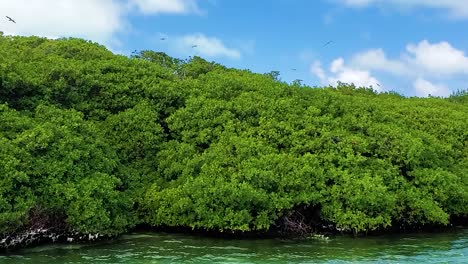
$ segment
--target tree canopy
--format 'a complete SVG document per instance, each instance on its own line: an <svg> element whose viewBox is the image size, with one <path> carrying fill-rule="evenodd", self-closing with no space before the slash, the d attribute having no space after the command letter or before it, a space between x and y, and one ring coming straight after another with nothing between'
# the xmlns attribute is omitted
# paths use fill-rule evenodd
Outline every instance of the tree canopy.
<svg viewBox="0 0 468 264"><path fill-rule="evenodd" d="M85 40L71 38L54 40L35 37L0 36L0 234L10 233L29 225L33 212L59 216L74 231L84 233L119 234L140 224L222 231L264 231L274 228L280 219L302 208L317 211L315 219L355 233L419 225L447 225L454 219L468 217L468 104L466 92L460 91L447 98L408 98L391 92L378 94L370 88L341 84L336 87L311 88L296 81L289 84L278 79L279 71L262 74L230 68L196 57L183 60L173 58L161 52L141 51L129 57L115 55L102 46Z"/></svg>

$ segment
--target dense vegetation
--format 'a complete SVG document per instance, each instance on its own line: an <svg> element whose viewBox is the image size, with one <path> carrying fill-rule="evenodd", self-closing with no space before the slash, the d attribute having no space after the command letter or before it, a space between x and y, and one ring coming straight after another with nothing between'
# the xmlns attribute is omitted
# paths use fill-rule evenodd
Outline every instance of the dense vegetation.
<svg viewBox="0 0 468 264"><path fill-rule="evenodd" d="M41 220L53 217L62 221L72 230L84 233L118 234L140 224L222 231L261 231L273 228L283 219L296 213L314 215L314 220L354 232L422 225L445 225L455 218L467 218L468 211L468 93L461 92L448 98L406 98L394 93L377 94L371 89L342 84L335 88L310 88L296 82L288 84L279 80L277 74L255 74L245 70L230 69L197 57L179 61L160 52L142 51L130 57L115 55L102 46L79 39L48 40L43 38L0 36L0 235L14 232Z"/></svg>

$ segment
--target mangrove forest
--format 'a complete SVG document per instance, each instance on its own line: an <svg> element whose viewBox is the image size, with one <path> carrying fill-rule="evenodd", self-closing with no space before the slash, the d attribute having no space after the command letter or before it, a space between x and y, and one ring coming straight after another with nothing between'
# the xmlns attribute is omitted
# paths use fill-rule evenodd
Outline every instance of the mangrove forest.
<svg viewBox="0 0 468 264"><path fill-rule="evenodd" d="M31 230L53 230L69 234L111 236L119 235L140 226L155 228L182 228L221 233L258 233L276 231L295 233L313 232L324 227L348 233L361 234L374 231L404 230L428 226L444 226L465 221L468 215L468 92L461 91L446 98L431 97L425 98L409 97L393 92L378 93L370 87L357 87L352 84L340 83L335 87L310 87L298 82L288 83L280 79L277 72L261 74L245 70L229 68L196 56L185 59L173 58L161 52L146 50L135 52L130 56L117 55L97 43L75 38L52 39L0 35L0 239Z"/></svg>

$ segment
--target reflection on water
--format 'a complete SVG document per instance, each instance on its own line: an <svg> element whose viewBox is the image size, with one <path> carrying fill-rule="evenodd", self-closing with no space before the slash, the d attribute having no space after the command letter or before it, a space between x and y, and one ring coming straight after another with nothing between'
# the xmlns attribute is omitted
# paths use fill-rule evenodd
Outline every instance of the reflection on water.
<svg viewBox="0 0 468 264"><path fill-rule="evenodd" d="M327 239L294 240L274 239L221 239L162 233L137 233L123 236L114 241L109 241L92 244L50 245L17 251L10 255L0 255L0 263L16 264L21 263L166 263L338 263L349 263L353 262L368 263L468 263L468 229L445 233L400 235L391 235L375 237L355 238L337 236Z"/></svg>

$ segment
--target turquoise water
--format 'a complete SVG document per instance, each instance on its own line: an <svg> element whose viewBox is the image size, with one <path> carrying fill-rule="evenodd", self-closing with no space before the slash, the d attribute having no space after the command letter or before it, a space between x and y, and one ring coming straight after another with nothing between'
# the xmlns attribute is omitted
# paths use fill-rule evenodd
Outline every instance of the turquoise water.
<svg viewBox="0 0 468 264"><path fill-rule="evenodd" d="M49 264L66 263L218 263L370 263L468 263L468 228L444 233L432 233L401 235L389 235L374 237L353 238L349 237L337 236L326 239L322 238L316 238L305 240L267 239L220 239L177 234L155 233L136 233L123 236L116 240L90 244L46 245L14 252L9 255L0 255L0 263L10 264L25 263L45 263Z"/></svg>

